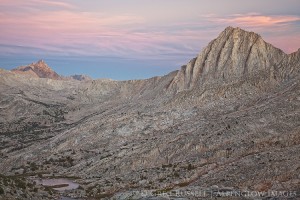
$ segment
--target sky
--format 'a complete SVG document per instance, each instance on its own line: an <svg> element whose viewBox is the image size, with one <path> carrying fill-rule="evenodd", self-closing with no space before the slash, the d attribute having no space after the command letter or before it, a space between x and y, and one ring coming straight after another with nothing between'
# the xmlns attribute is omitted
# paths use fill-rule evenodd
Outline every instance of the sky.
<svg viewBox="0 0 300 200"><path fill-rule="evenodd" d="M198 54L210 41L218 36L227 26L240 27L246 30L258 33L268 42L288 53L292 53L300 48L300 0L253 0L249 1L241 0L146 0L41 0L0 0L0 68L11 69L21 65L25 65L43 59L53 69L61 75L85 74L95 78L111 78L117 80L142 79L166 74L179 68Z"/></svg>

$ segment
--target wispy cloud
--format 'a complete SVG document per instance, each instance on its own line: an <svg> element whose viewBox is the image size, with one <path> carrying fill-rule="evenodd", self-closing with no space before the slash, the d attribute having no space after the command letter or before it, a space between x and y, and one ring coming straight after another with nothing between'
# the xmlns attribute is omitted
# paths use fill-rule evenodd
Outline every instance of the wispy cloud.
<svg viewBox="0 0 300 200"><path fill-rule="evenodd" d="M75 8L75 6L69 3L60 1L52 0L25 0L27 1L19 0L1 0L0 2L2 7L19 7L25 9L23 8L30 7L40 7L44 6L58 8L67 9L71 9Z"/></svg>
<svg viewBox="0 0 300 200"><path fill-rule="evenodd" d="M212 13L199 15L194 18L190 18L172 21L167 23L154 22L150 19L140 14L136 14L123 12L113 13L104 10L100 11L79 9L80 7L70 3L71 1L30 0L26 1L20 0L0 0L5 9L0 9L0 26L1 30L0 35L0 53L4 54L7 51L13 54L14 48L4 48L5 45L35 47L29 52L33 53L37 49L42 49L45 54L70 55L103 56L117 56L127 58L139 57L140 58L168 58L172 57L179 60L179 55L183 55L182 57L190 58L198 52L221 31L227 26L239 26L243 28L265 34L266 37L272 44L274 39L276 44L288 52L296 50L300 45L299 39L293 42L286 42L288 37L297 38L290 34L286 36L287 38L277 37L276 41L274 33L266 33L266 30L273 30L280 31L293 30L293 24L299 22L300 17L296 15L265 15L257 13L236 14L228 15L220 15ZM15 48L15 53L18 54L25 48Z"/></svg>
<svg viewBox="0 0 300 200"><path fill-rule="evenodd" d="M49 6L53 6L65 8L71 9L76 7L75 6L69 3L64 2L60 1L46 0L31 0L29 1L27 0L27 2L31 2L33 4L38 5L36 4L41 4Z"/></svg>
<svg viewBox="0 0 300 200"><path fill-rule="evenodd" d="M249 13L251 14L238 14L226 17L227 18L215 18L216 22L233 24L245 26L250 27L258 27L260 26L265 28L269 26L276 26L289 24L295 22L300 21L300 17L298 16L289 16L279 15L269 16L257 14L253 14Z"/></svg>
<svg viewBox="0 0 300 200"><path fill-rule="evenodd" d="M103 13L97 13L79 12L63 10L64 11L57 11L22 13L6 16L5 13L0 14L0 27L4 30L0 32L0 43L13 43L17 45L25 45L50 46L73 46L76 44L86 44L86 46L96 46L100 44L103 47L109 48L113 43L117 44L118 40L113 41L113 38L126 39L130 41L142 39L139 36L128 33L127 28L142 22L141 17L130 15L115 15L111 16ZM82 49L82 52L90 52L86 49ZM73 50L69 49L61 49L64 51ZM120 44L125 42L119 41Z"/></svg>
<svg viewBox="0 0 300 200"><path fill-rule="evenodd" d="M134 64L152 66L172 66L176 68L185 63L194 56L223 30L228 26L237 26L247 30L257 32L268 42L288 52L296 51L300 46L300 16L298 12L299 2L292 0L281 1L267 0L269 1L254 0L249 3L238 0L229 0L225 5L220 2L200 0L189 0L185 1L179 0L154 1L138 0L118 1L117 5L114 1L99 0L95 1L73 0L0 0L0 56L8 57L12 64L19 57L52 59L72 57L81 59L94 57L100 60L107 57L110 62L105 61L103 65L110 65L114 58L120 59L115 66L121 66L124 60L128 61L128 67ZM271 1L274 5L267 7ZM0 65L4 62L0 58ZM61 62L61 66L68 65Z"/></svg>

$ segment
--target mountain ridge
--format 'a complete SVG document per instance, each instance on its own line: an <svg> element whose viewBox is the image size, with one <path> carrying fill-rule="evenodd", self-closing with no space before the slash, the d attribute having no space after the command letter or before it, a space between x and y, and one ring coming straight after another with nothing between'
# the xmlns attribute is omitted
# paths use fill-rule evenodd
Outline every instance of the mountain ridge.
<svg viewBox="0 0 300 200"><path fill-rule="evenodd" d="M11 70L10 71L17 74L25 75L36 78L46 78L56 80L73 80L84 81L91 80L93 79L86 75L73 75L66 77L62 76L57 73L50 67L47 64L44 60L40 60L35 63L32 63L28 65L24 66L20 66L15 68Z"/></svg>
<svg viewBox="0 0 300 200"><path fill-rule="evenodd" d="M12 72L17 73L23 74L30 75L34 77L43 78L48 78L56 80L60 80L62 79L60 75L59 75L48 66L43 60L40 60L35 63L32 63L26 66L21 66L11 70Z"/></svg>
<svg viewBox="0 0 300 200"><path fill-rule="evenodd" d="M286 57L300 57L300 48L296 51L292 53L287 54L280 49L276 47L271 44L264 41L260 35L253 32L249 32L237 27L236 28L229 26L225 30L221 32L217 38L213 40L194 58L186 65L183 65L181 70L179 69L182 73L186 74L185 81L185 88L187 88L195 83L197 78L195 77L199 76L200 72L203 74L214 71L218 71L220 66L218 65L219 60L217 59L217 63L214 63L217 67L213 70L202 62L203 63L199 64L200 60L207 57L213 56L209 54L209 50L212 46L220 48L219 50L222 51L225 46L230 42L226 39L231 39L233 44L237 44L239 42L234 40L237 39L241 36L247 38L247 37L253 39L247 43L253 43L253 46L257 42L266 49L274 51L278 54L283 54L279 57L287 56ZM50 68L43 60L40 60L35 63L25 66L21 66L11 70L16 73L22 74L28 74L34 77L43 78L50 78L55 80L61 80L65 77L59 75ZM67 78L83 80L90 80L91 78L85 75L73 75ZM198 66L194 67L190 66L193 64L197 64L198 61L198 65L205 65L202 67ZM35 73L34 68L42 68ZM218 42L224 45L214 45L214 43L218 43ZM218 59L221 56L219 51ZM244 67L244 71L247 71L246 67ZM194 72L191 77L190 72ZM44 74L38 73L44 71ZM251 53L252 52L248 52L250 57ZM210 73L215 76L215 73ZM257 41L252 40L254 39L259 40ZM205 58L203 62L207 61ZM222 79L222 76L218 77ZM240 36L237 35L240 34Z"/></svg>
<svg viewBox="0 0 300 200"><path fill-rule="evenodd" d="M287 76L297 74L299 70L299 66L294 69L282 69L285 65L287 68L289 64L294 58L297 63L299 60L299 51L292 54L286 54L281 50L264 41L261 36L253 32L248 32L239 28L227 27L217 38L213 40L199 53L197 57L192 59L188 64L182 67L174 81L175 82L179 82L179 90L188 89L196 84L205 84L205 80L209 85L216 79L220 79L230 83L235 80L244 80L254 78L258 74L264 74L265 78L269 76L270 81L276 81L276 77L280 81L284 80ZM295 71L291 74L283 74L288 71ZM170 86L174 85L176 88L176 83L171 83Z"/></svg>
<svg viewBox="0 0 300 200"><path fill-rule="evenodd" d="M76 181L81 187L74 190L64 191L64 195L89 199L100 199L104 197L115 199L159 199L161 192L169 191L172 195L182 190L182 199L199 199L187 195L200 190L210 195L202 198L233 199L229 197L218 197L220 190L236 194L245 191L255 191L266 193L259 199L278 198L270 195L267 191L295 191L291 199L300 198L300 157L300 94L299 51L289 55L264 42L257 34L230 27L224 31L185 66L164 76L141 80L116 81L110 80L94 80L90 81L58 80L43 78L34 78L0 70L0 156L0 187L4 188L5 199L13 199L25 193L29 199L54 199L55 194L47 193L43 187L38 186L38 192L33 192L32 188L18 189L13 183L3 186L8 178L12 183L19 177L30 184L33 178L63 178L76 177ZM235 199L257 199L257 196L238 197Z"/></svg>
<svg viewBox="0 0 300 200"><path fill-rule="evenodd" d="M246 95L250 92L255 93L262 93L273 89L284 81L289 79L299 73L300 65L300 50L291 54L286 54L281 50L266 42L257 34L253 32L249 32L239 28L227 27L217 38L213 40L194 58L186 65L182 66L181 69L173 71L166 75L147 79L138 80L116 81L111 80L107 82L102 79L94 80L84 79L87 83L87 89L85 93L90 95L103 94L105 88L106 94L117 94L121 97L133 98L160 99L165 95L167 99L183 91L190 91L194 94L189 96L183 94L170 99L167 104L185 102L192 98L199 103L201 102L210 101L220 98L233 97L238 97L242 95ZM60 81L77 79L76 77L66 78L61 76ZM62 83L58 83L59 87L65 88Z"/></svg>

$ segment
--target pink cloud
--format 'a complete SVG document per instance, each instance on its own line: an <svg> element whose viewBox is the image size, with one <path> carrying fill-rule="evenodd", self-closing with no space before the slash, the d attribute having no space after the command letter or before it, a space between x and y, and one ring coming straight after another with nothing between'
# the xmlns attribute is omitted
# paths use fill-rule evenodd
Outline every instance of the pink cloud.
<svg viewBox="0 0 300 200"><path fill-rule="evenodd" d="M57 44L78 43L94 43L100 40L103 40L102 36L115 37L120 37L124 36L134 38L135 36L127 35L126 27L134 24L141 23L142 19L138 17L128 15L110 16L103 14L81 12L61 11L54 11L50 12L40 12L32 14L25 13L21 14L5 16L5 14L0 14L0 27L4 30L0 32L0 41L3 43L11 41L14 42L19 41L17 42L28 44L37 44L41 45L42 43L47 44L51 43L53 45Z"/></svg>
<svg viewBox="0 0 300 200"><path fill-rule="evenodd" d="M59 1L47 0L29 0L34 4L41 4L49 6L55 6L65 8L70 8L68 9L74 8L74 5L64 2Z"/></svg>
<svg viewBox="0 0 300 200"><path fill-rule="evenodd" d="M264 27L269 26L273 26L278 25L284 23L288 23L298 21L300 20L300 17L296 16L273 16L255 15L251 14L249 15L235 15L231 17L222 19L217 19L217 21L222 22L251 27L256 26L254 27L262 26Z"/></svg>
<svg viewBox="0 0 300 200"><path fill-rule="evenodd" d="M164 43L175 44L181 43L184 49L192 50L191 46L183 44L186 42L196 38L196 34L192 34L189 32L173 35L168 34L163 31L148 31L143 33L138 31L134 31L135 27L144 27L145 23L144 19L138 16L130 15L110 15L103 13L82 12L66 10L61 11L21 13L6 16L4 13L0 14L0 26L3 30L0 34L0 43L7 44L13 43L18 45L29 46L34 46L52 51L94 55L112 54L120 56L124 56L133 55L138 57L148 55L152 56L158 52L179 53L183 50L172 48ZM61 50L61 46L67 47Z"/></svg>
<svg viewBox="0 0 300 200"><path fill-rule="evenodd" d="M12 1L8 0L0 0L6 5L12 5L12 2L31 7L34 4L38 5L58 7L62 9L46 10L33 9L25 12L14 12L13 14L8 11L0 13L0 44L9 44L27 46L32 46L62 54L101 55L110 55L142 57L151 57L160 56L164 54L172 54L177 55L189 53L194 55L228 25L237 26L261 33L264 27L272 28L277 27L276 30L282 30L284 27L277 28L278 24L294 22L300 19L296 16L264 16L256 13L252 13L245 15L233 15L225 17L219 17L214 14L210 14L199 17L199 20L178 22L159 27L159 23L152 25L147 23L146 19L136 15L125 14L113 15L109 13L83 12L78 9L72 9L72 5L60 1L40 0L30 0L26 1L16 0ZM287 40L282 37L274 43L275 37L267 36L267 40L289 52L296 49L296 45L300 46L300 42L290 43L283 43ZM202 27L213 27L206 30Z"/></svg>

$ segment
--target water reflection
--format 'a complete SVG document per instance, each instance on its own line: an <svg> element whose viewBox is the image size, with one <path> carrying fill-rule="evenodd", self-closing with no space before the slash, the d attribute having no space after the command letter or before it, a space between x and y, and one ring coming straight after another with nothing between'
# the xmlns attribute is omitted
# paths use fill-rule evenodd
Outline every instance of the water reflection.
<svg viewBox="0 0 300 200"><path fill-rule="evenodd" d="M70 180L62 178L58 178L60 179L37 179L34 181L38 184L45 186L49 186L53 188L54 190L61 191L76 189L79 187L79 184L76 183Z"/></svg>

